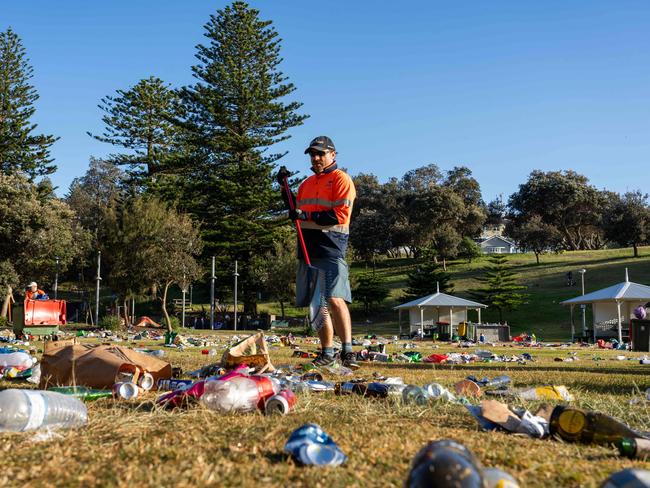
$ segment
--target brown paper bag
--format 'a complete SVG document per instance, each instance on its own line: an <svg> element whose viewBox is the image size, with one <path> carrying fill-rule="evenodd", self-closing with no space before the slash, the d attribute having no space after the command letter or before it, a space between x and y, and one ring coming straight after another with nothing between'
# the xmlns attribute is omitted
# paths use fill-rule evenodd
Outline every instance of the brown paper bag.
<svg viewBox="0 0 650 488"><path fill-rule="evenodd" d="M261 373L269 371L275 371L274 367L271 363L266 342L263 333L259 332L243 340L225 352L222 358L221 365L225 368L233 368L240 364L245 364L250 367L255 368L257 373Z"/></svg>
<svg viewBox="0 0 650 488"><path fill-rule="evenodd" d="M171 364L147 354L137 352L121 346L115 346L69 343L69 341L58 341L58 343L46 343L41 363L41 376L40 389L50 386L65 385L80 385L102 389L112 388L116 381L119 372L126 370L140 374L146 371L153 376L154 380L171 378Z"/></svg>

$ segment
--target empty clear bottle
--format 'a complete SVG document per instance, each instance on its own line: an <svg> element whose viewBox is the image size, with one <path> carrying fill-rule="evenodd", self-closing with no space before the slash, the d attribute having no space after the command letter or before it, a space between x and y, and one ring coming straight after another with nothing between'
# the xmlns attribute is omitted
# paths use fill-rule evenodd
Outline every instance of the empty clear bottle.
<svg viewBox="0 0 650 488"><path fill-rule="evenodd" d="M406 404L427 405L429 398L426 391L422 388L418 386L414 385L407 385L402 391L402 398L404 403Z"/></svg>
<svg viewBox="0 0 650 488"><path fill-rule="evenodd" d="M23 431L36 430L40 428L71 428L81 426L87 423L87 409L83 402L76 398L55 392L14 389L9 389L0 392L0 431Z"/></svg>

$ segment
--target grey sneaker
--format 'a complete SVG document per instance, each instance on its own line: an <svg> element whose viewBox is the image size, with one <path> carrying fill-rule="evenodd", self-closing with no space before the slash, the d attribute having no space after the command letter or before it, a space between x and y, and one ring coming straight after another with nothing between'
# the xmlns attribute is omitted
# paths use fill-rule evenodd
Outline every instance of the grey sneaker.
<svg viewBox="0 0 650 488"><path fill-rule="evenodd" d="M356 370L360 368L360 364L356 361L358 355L354 352L349 352L345 354L342 354L342 364L352 370Z"/></svg>
<svg viewBox="0 0 650 488"><path fill-rule="evenodd" d="M336 358L333 356L326 356L321 353L320 353L317 358L315 358L312 362L313 365L318 368L319 367L335 366L336 364Z"/></svg>

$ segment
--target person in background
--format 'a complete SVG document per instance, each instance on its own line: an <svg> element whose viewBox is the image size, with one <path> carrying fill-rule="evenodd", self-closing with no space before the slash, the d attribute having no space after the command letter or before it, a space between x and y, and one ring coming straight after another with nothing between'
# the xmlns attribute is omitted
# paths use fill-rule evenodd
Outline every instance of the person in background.
<svg viewBox="0 0 650 488"><path fill-rule="evenodd" d="M46 293L42 290L38 288L37 282L31 282L28 287L28 289L26 292L26 299L33 300L41 300L49 298Z"/></svg>

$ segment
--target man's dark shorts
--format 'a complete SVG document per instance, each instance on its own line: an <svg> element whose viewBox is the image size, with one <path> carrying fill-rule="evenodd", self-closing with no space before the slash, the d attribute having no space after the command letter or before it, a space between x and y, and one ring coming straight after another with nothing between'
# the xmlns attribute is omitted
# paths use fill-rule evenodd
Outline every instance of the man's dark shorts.
<svg viewBox="0 0 650 488"><path fill-rule="evenodd" d="M311 261L312 265L325 273L326 289L326 298L342 298L348 303L352 303L348 266L343 258L329 257L314 259ZM298 264L296 280L296 302L297 306L308 306L310 301L308 281L307 266L304 261L299 260Z"/></svg>

